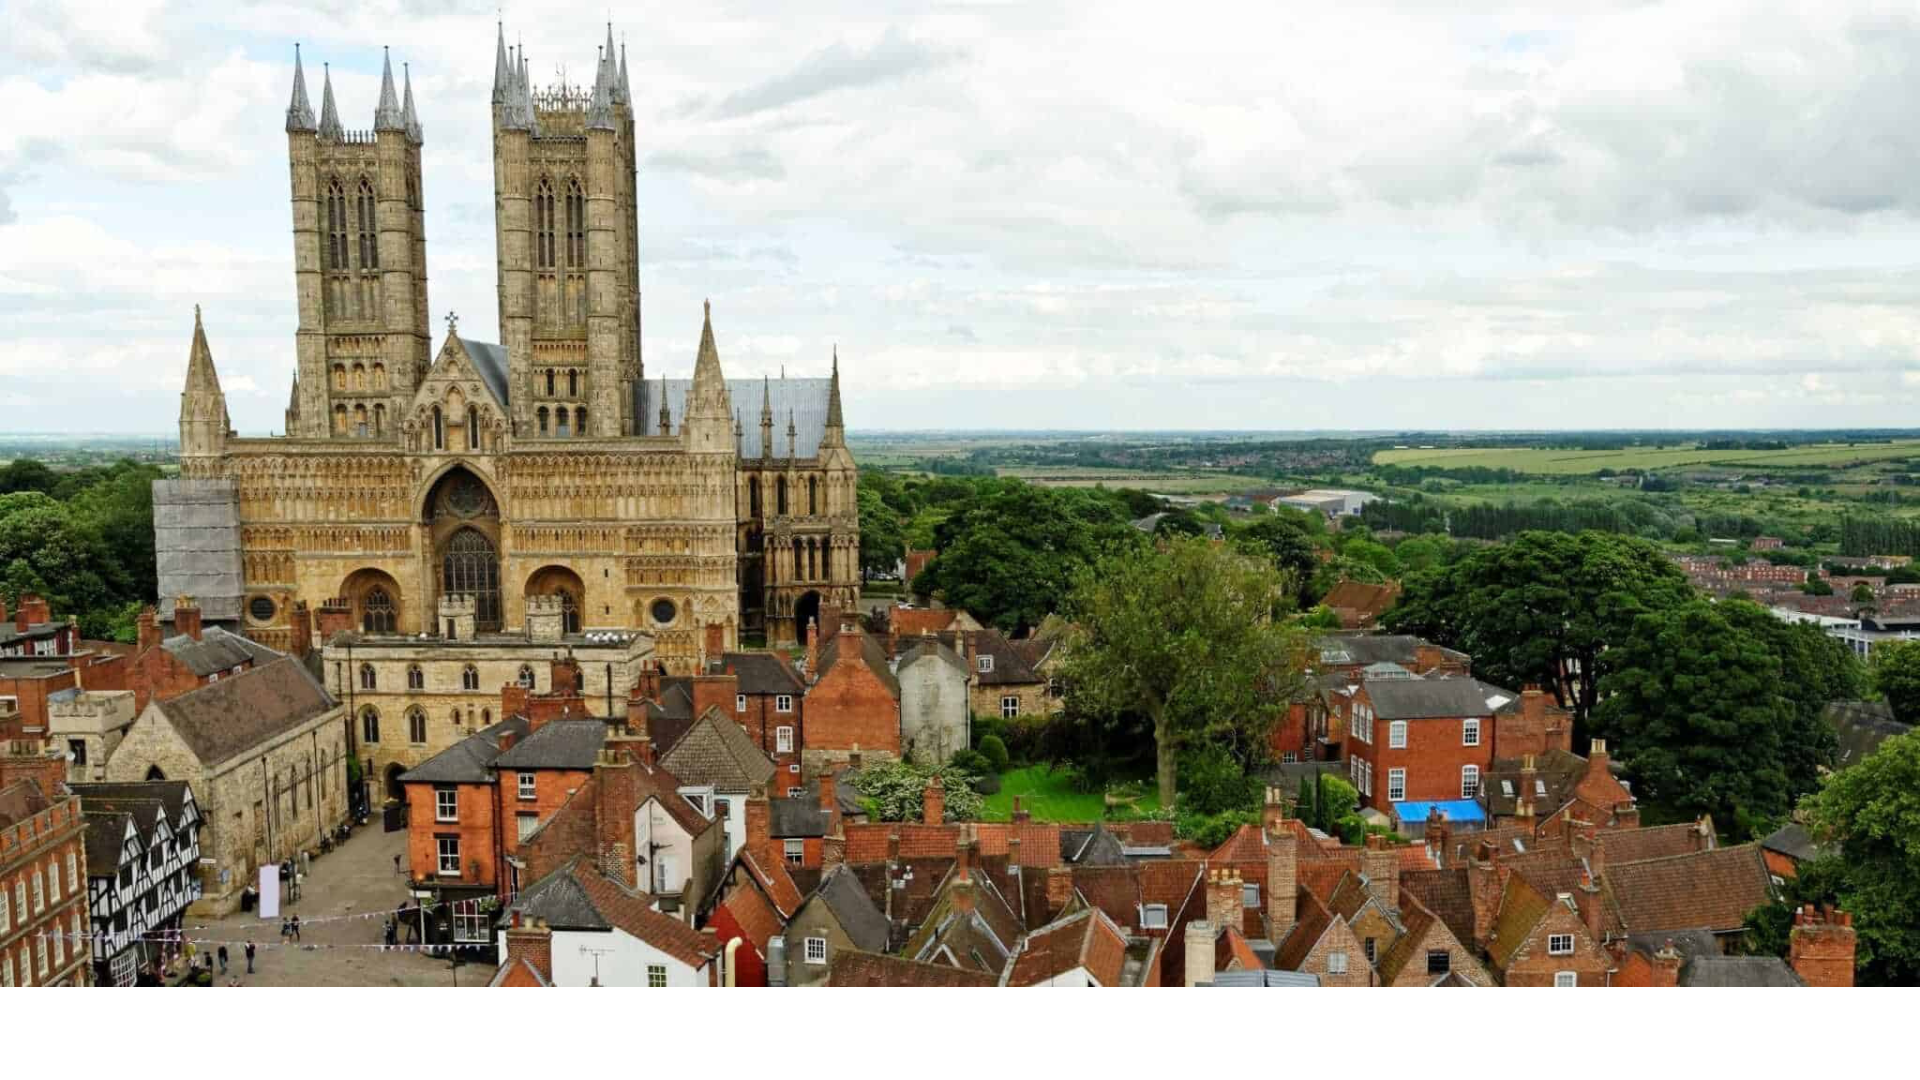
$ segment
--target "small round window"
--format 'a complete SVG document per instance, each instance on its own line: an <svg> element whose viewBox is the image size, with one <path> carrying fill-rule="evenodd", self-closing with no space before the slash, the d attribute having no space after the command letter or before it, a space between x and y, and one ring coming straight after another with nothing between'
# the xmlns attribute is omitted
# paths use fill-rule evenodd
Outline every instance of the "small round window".
<svg viewBox="0 0 1920 1080"><path fill-rule="evenodd" d="M276 604L271 597L260 595L252 598L249 603L249 615L255 622L264 623L272 622L277 610Z"/></svg>
<svg viewBox="0 0 1920 1080"><path fill-rule="evenodd" d="M671 599L662 598L654 601L651 607L652 618L658 624L669 624L674 620L677 608Z"/></svg>

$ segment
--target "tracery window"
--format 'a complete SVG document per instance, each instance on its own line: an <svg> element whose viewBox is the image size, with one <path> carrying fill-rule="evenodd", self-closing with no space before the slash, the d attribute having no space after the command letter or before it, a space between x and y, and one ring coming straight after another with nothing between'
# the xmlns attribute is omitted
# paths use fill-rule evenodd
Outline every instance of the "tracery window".
<svg viewBox="0 0 1920 1080"><path fill-rule="evenodd" d="M359 251L359 265L362 270L373 270L379 267L377 242L376 203L373 186L369 179L361 178L356 198Z"/></svg>
<svg viewBox="0 0 1920 1080"><path fill-rule="evenodd" d="M554 194L550 180L543 179L538 186L535 197L536 251L536 266L541 269L552 269L555 264L555 217Z"/></svg>
<svg viewBox="0 0 1920 1080"><path fill-rule="evenodd" d="M584 196L578 180L569 180L566 198L567 247L566 251L567 267L572 268L583 268L586 264L586 229Z"/></svg>
<svg viewBox="0 0 1920 1080"><path fill-rule="evenodd" d="M363 599L362 619L363 631L371 633L391 633L395 631L396 619L396 608L388 592L383 587L375 586L366 592Z"/></svg>
<svg viewBox="0 0 1920 1080"><path fill-rule="evenodd" d="M470 527L460 529L447 544L443 558L442 590L445 595L471 595L475 601L476 630L496 630L500 627L501 613L498 556L493 543L481 532Z"/></svg>
<svg viewBox="0 0 1920 1080"><path fill-rule="evenodd" d="M328 266L330 270L341 271L349 269L347 230L348 226L346 202L342 186L337 179L329 183L326 195L326 215L328 238Z"/></svg>

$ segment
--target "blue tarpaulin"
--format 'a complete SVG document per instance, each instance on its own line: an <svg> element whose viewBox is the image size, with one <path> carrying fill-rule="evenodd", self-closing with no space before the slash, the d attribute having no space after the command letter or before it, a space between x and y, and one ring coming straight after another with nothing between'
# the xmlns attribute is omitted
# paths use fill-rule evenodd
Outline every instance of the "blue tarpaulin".
<svg viewBox="0 0 1920 1080"><path fill-rule="evenodd" d="M1484 810L1476 800L1441 800L1437 801L1409 801L1392 803L1391 807L1396 818L1402 823L1416 825L1427 820L1431 811L1437 809L1445 820L1456 823L1466 822L1481 823L1487 819Z"/></svg>

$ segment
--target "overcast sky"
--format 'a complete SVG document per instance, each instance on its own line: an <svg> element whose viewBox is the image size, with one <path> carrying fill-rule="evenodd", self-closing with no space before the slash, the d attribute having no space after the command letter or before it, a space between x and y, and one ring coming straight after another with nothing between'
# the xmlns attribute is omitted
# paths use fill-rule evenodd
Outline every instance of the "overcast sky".
<svg viewBox="0 0 1920 1080"><path fill-rule="evenodd" d="M823 374L837 342L853 428L1537 428L1920 425L1920 26L1910 4L1729 2L1458 5L1115 3L710 2L615 6L636 97L646 372L689 374L707 296L728 375ZM452 0L279 3L8 0L0 77L0 430L172 431L198 302L237 429L278 431L293 369L294 306L284 122L295 41L301 41L316 110L326 61L346 127L371 128L382 44L411 66L423 126L432 323L437 344L450 308L470 337L497 338L489 117L496 9ZM590 80L606 4L507 5L508 41L524 41L538 82Z"/></svg>

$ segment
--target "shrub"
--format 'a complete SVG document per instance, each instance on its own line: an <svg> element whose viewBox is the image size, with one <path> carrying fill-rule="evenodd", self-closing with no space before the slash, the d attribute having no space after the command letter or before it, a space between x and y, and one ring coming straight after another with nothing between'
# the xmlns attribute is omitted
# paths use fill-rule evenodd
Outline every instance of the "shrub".
<svg viewBox="0 0 1920 1080"><path fill-rule="evenodd" d="M1175 817L1175 831L1178 836L1200 847L1210 849L1219 846L1243 825L1259 823L1260 818L1258 811L1233 810L1213 815L1183 812Z"/></svg>
<svg viewBox="0 0 1920 1080"><path fill-rule="evenodd" d="M1230 811L1258 811L1263 786L1260 781L1245 774L1240 764L1226 748L1218 745L1207 745L1186 751L1179 760L1178 771L1181 808L1202 815L1215 815Z"/></svg>
<svg viewBox="0 0 1920 1080"><path fill-rule="evenodd" d="M985 758L991 772L997 774L1006 770L1010 759L1006 744L998 735L988 734L979 740L978 753Z"/></svg>
<svg viewBox="0 0 1920 1080"><path fill-rule="evenodd" d="M924 767L911 762L887 761L864 766L853 782L872 816L884 821L919 821L923 815L923 793L930 777L940 775L944 789L944 820L949 822L978 820L984 801L973 786L975 776L952 762L936 769Z"/></svg>

